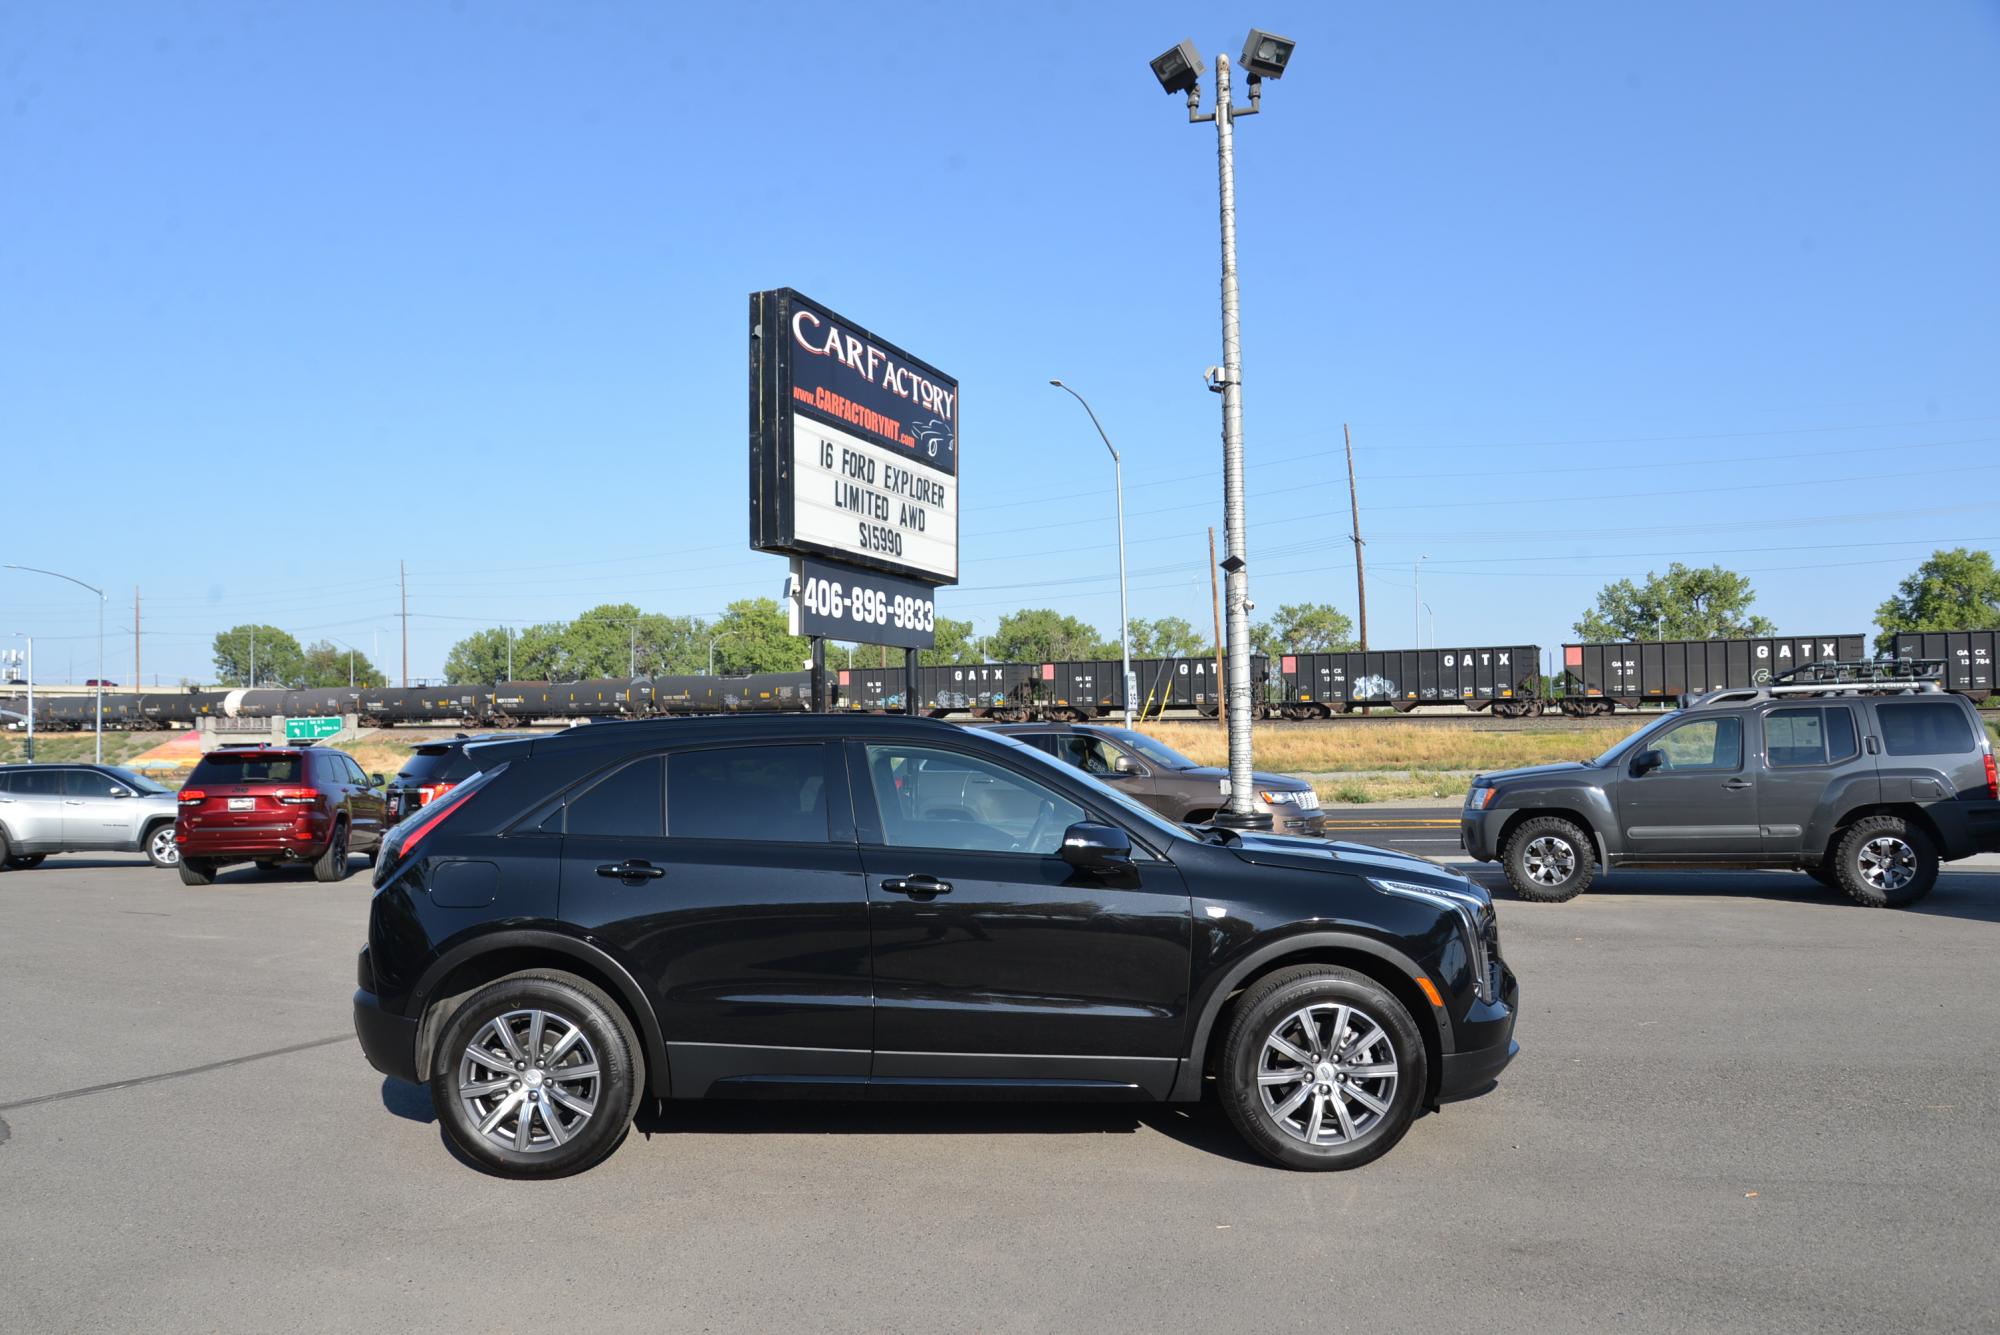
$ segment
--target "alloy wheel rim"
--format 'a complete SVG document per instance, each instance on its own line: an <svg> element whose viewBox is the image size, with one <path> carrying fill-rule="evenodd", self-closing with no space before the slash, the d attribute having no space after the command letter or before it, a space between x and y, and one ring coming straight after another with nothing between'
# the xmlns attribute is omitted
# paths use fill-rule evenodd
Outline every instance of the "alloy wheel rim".
<svg viewBox="0 0 2000 1335"><path fill-rule="evenodd" d="M581 1133L596 1111L602 1080L597 1052L576 1020L546 1009L520 1009L493 1016L476 1031L461 1056L458 1068L458 1098L479 1135L495 1146L520 1153L546 1153L562 1147Z"/></svg>
<svg viewBox="0 0 2000 1335"><path fill-rule="evenodd" d="M1544 835L1529 842L1524 855L1524 867L1529 878L1538 884L1552 886L1566 881L1575 871L1577 859L1574 848L1568 841L1558 837Z"/></svg>
<svg viewBox="0 0 2000 1335"><path fill-rule="evenodd" d="M166 827L154 833L151 840L151 850L155 860L165 865L176 865L179 861L179 852L172 827Z"/></svg>
<svg viewBox="0 0 2000 1335"><path fill-rule="evenodd" d="M1291 1013L1271 1029L1262 1047L1256 1076L1260 1098L1267 1115L1286 1136L1313 1148L1330 1148L1354 1143L1382 1125L1393 1105L1399 1078L1395 1047L1385 1027L1362 1009L1347 1004L1327 1002L1309 1005Z"/></svg>
<svg viewBox="0 0 2000 1335"><path fill-rule="evenodd" d="M1913 849L1902 839L1892 836L1881 836L1867 841L1858 853L1858 870L1863 880L1873 888L1885 891L1899 891L1914 879L1917 869L1917 860Z"/></svg>

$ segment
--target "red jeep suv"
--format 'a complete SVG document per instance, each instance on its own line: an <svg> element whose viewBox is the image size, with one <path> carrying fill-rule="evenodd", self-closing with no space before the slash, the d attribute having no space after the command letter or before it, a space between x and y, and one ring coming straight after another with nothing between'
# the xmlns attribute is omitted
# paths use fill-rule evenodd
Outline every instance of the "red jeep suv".
<svg viewBox="0 0 2000 1335"><path fill-rule="evenodd" d="M386 827L382 775L368 776L346 753L303 745L222 747L203 756L180 792L175 838L180 850L180 875L188 885L209 885L222 865L249 860L265 871L287 864L309 863L318 881L339 881L347 875L349 851L366 853L372 863Z"/></svg>

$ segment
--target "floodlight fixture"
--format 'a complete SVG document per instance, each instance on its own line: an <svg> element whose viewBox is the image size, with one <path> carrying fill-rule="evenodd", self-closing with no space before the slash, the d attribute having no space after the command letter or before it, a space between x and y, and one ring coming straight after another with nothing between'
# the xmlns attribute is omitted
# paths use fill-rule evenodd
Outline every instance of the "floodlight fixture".
<svg viewBox="0 0 2000 1335"><path fill-rule="evenodd" d="M1167 94L1186 93L1197 89L1205 67L1191 38L1183 41L1151 61L1151 68Z"/></svg>
<svg viewBox="0 0 2000 1335"><path fill-rule="evenodd" d="M1297 44L1291 39L1253 28L1246 39L1240 60L1241 67L1254 79L1282 77Z"/></svg>

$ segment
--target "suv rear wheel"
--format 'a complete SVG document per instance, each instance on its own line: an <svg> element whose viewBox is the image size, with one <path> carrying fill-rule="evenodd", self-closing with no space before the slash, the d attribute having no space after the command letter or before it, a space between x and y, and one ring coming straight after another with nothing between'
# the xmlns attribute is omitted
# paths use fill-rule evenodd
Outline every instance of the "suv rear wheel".
<svg viewBox="0 0 2000 1335"><path fill-rule="evenodd" d="M1515 828L1503 853L1504 870L1512 887L1522 898L1538 902L1565 902L1583 892L1593 880L1596 869L1594 850L1587 832L1562 817L1535 817Z"/></svg>
<svg viewBox="0 0 2000 1335"><path fill-rule="evenodd" d="M205 886L213 883L217 869L215 864L201 859L191 859L184 857L179 862L178 870L183 883L192 886Z"/></svg>
<svg viewBox="0 0 2000 1335"><path fill-rule="evenodd" d="M1426 1082L1427 1059L1421 1036L1404 1006L1372 979L1348 969L1311 965L1278 971L1254 986L1240 999L1221 1056L1222 1099L1232 1121L1253 1149L1286 1168L1336 1171L1368 1163L1392 1148L1407 1130Z"/></svg>
<svg viewBox="0 0 2000 1335"><path fill-rule="evenodd" d="M1903 907L1918 902L1933 889L1939 870L1939 857L1927 831L1897 815L1868 816L1849 827L1838 843L1834 865L1842 889L1857 903L1869 907Z"/></svg>
<svg viewBox="0 0 2000 1335"><path fill-rule="evenodd" d="M630 1128L640 1070L625 1030L601 995L554 976L528 975L502 979L475 992L444 1027L433 1057L430 1085L433 1104L452 1143L468 1157L497 1175L518 1178L556 1177L587 1170L615 1150Z"/></svg>
<svg viewBox="0 0 2000 1335"><path fill-rule="evenodd" d="M321 882L337 882L345 879L348 873L348 825L344 820L336 822L326 849L312 865L314 877Z"/></svg>

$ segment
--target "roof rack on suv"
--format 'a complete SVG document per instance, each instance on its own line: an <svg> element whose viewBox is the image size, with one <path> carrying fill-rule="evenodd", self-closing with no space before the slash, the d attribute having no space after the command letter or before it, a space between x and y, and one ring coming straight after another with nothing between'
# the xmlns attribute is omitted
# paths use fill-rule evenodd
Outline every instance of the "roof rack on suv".
<svg viewBox="0 0 2000 1335"><path fill-rule="evenodd" d="M1683 709L1695 706L1787 696L1894 693L1931 693L1943 690L1944 668L1943 660L1885 659L1848 662L1822 662L1801 665L1774 676L1768 684L1680 695L1677 703Z"/></svg>

